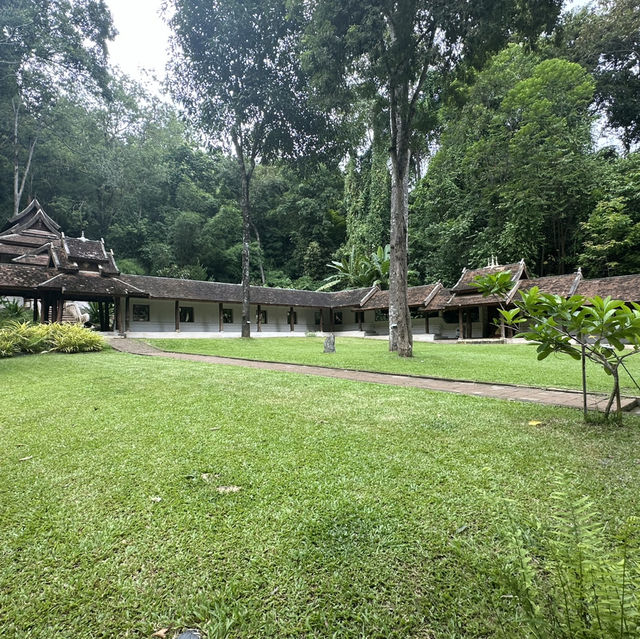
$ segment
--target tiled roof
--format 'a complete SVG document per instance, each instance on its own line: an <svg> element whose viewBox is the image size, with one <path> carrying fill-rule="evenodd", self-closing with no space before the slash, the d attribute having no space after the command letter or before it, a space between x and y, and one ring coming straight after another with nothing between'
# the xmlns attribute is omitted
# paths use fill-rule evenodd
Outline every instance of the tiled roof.
<svg viewBox="0 0 640 639"><path fill-rule="evenodd" d="M518 290L527 290L535 286L539 288L542 293L546 293L556 295L563 297L569 297L576 293L576 289L579 285L582 279L581 271L575 273L563 275L549 276L525 280L521 280L519 284Z"/></svg>
<svg viewBox="0 0 640 639"><path fill-rule="evenodd" d="M10 229L17 232L32 227L39 228L43 230L47 230L59 236L60 227L53 219L49 217L35 198L25 209L9 220L0 228L0 233L3 233Z"/></svg>
<svg viewBox="0 0 640 639"><path fill-rule="evenodd" d="M477 289L473 284L475 277L498 273L506 271L510 272L514 281L518 281L523 277L528 278L528 273L523 259L520 262L504 265L489 266L477 269L464 269L460 278L456 284L452 287L451 291L456 293L476 291Z"/></svg>
<svg viewBox="0 0 640 639"><path fill-rule="evenodd" d="M587 297L599 296L603 298L609 296L615 299L620 299L629 302L640 302L640 274L634 274L632 275L627 275L587 280L583 280L579 283L576 293Z"/></svg>
<svg viewBox="0 0 640 639"><path fill-rule="evenodd" d="M82 260L82 261L105 262L109 260L102 241L90 240L83 237L78 238L63 237L63 245L69 259L75 261Z"/></svg>
<svg viewBox="0 0 640 639"><path fill-rule="evenodd" d="M16 264L0 264L0 294L8 293L13 290L25 291L36 288L42 282L56 274L56 272L51 270L45 269L40 266Z"/></svg>
<svg viewBox="0 0 640 639"><path fill-rule="evenodd" d="M79 273L58 273L38 284L38 290L52 290L59 291L66 296L90 297L113 296L147 296L144 292L129 283L114 277L104 277L96 272L83 272Z"/></svg>
<svg viewBox="0 0 640 639"><path fill-rule="evenodd" d="M414 307L423 306L428 299L443 286L439 283L434 284L424 285L413 287L409 287L407 293L409 306ZM361 307L364 309L376 309L387 308L389 304L389 291L378 291Z"/></svg>

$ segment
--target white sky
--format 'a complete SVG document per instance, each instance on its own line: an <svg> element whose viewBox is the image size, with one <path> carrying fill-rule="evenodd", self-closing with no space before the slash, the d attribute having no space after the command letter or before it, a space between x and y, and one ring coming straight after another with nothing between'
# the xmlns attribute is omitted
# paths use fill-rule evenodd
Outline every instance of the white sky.
<svg viewBox="0 0 640 639"><path fill-rule="evenodd" d="M160 80L164 79L168 53L167 49L170 30L160 17L162 0L107 0L118 35L109 45L111 63L120 67L124 73L145 84L151 82L154 75Z"/></svg>

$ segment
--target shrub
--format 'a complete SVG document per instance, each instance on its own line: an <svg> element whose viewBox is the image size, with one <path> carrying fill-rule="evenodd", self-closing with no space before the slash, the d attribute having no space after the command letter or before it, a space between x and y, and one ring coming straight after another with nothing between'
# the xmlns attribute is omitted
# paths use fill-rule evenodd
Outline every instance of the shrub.
<svg viewBox="0 0 640 639"><path fill-rule="evenodd" d="M104 345L104 341L101 336L81 326L73 324L51 324L49 327L48 343L51 350L66 353L71 353L95 351L99 351L103 349Z"/></svg>
<svg viewBox="0 0 640 639"><path fill-rule="evenodd" d="M104 346L104 341L101 336L78 325L68 324L38 324L34 325L23 322L12 322L0 330L0 357L9 357L16 353L37 353L45 351L54 351L66 353L72 353L92 351L100 351Z"/></svg>
<svg viewBox="0 0 640 639"><path fill-rule="evenodd" d="M15 301L10 301L5 298L0 298L0 328L13 321L23 321L21 322L29 321L32 314L19 303Z"/></svg>
<svg viewBox="0 0 640 639"><path fill-rule="evenodd" d="M616 547L611 550L604 539L604 526L599 522L592 504L587 498L570 500L565 493L557 492L551 497L559 506L558 513L548 530L538 522L527 528L514 527L507 535L512 556L506 570L509 587L515 597L518 618L523 627L521 637L550 638L600 639L640 637L640 583L638 541L638 519L634 517L627 520L617 537Z"/></svg>

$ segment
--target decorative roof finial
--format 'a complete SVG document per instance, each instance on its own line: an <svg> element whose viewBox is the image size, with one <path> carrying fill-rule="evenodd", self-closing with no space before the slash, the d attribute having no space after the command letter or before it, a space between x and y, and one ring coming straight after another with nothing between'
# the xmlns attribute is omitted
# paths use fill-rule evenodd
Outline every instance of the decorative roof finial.
<svg viewBox="0 0 640 639"><path fill-rule="evenodd" d="M81 238L79 238L83 241L87 241L86 240L84 233L84 229L81 233Z"/></svg>

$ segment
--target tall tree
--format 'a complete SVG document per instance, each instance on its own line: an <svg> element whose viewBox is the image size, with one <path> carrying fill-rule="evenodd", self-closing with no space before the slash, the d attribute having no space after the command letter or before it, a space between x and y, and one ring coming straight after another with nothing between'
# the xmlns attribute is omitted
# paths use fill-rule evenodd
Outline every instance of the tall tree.
<svg viewBox="0 0 640 639"><path fill-rule="evenodd" d="M2 117L0 136L12 146L13 163L13 212L18 212L31 166L39 128L43 126L46 114L59 92L72 85L83 85L86 90L106 89L107 83L107 53L106 42L115 35L110 14L103 0L14 0L0 3L0 109ZM23 129L28 133L22 136Z"/></svg>
<svg viewBox="0 0 640 639"><path fill-rule="evenodd" d="M418 109L430 75L436 73L444 77L461 64L482 60L488 52L499 48L516 30L528 38L553 25L561 5L561 0L481 0L473 3L463 0L301 0L312 17L306 40L308 64L315 68L315 81L326 102L344 110L353 102L354 88L366 95L378 97L384 105L389 119L390 137L390 156L392 171L390 236L391 252L389 308L389 348L402 356L412 356L411 322L407 297L408 223L409 170Z"/></svg>
<svg viewBox="0 0 640 639"><path fill-rule="evenodd" d="M299 15L290 13L287 0L169 0L174 12L171 21L175 59L173 93L185 105L211 139L222 138L234 151L241 179L241 200L243 223L242 262L242 337L250 336L250 258L251 210L250 187L256 164L274 157L294 157L319 145L323 130L321 114L306 107L307 84L301 72L297 47L300 26Z"/></svg>
<svg viewBox="0 0 640 639"><path fill-rule="evenodd" d="M609 125L621 133L621 138L627 152L636 143L640 143L640 12L637 0L598 0L593 7L569 15L558 32L556 39L560 46L561 54L584 65L595 76L597 104L606 115Z"/></svg>

